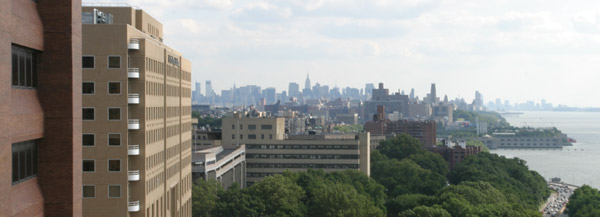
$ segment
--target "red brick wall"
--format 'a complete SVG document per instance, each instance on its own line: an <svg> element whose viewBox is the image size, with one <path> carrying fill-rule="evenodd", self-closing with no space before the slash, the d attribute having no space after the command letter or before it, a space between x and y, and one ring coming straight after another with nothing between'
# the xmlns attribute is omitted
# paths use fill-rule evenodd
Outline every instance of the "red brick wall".
<svg viewBox="0 0 600 217"><path fill-rule="evenodd" d="M81 1L37 0L37 3L31 0L0 0L0 216L24 216L28 217L57 216L81 216L81 113L81 69L81 38L81 11ZM37 90L11 88L11 47L12 43L42 51L42 64L38 73L38 86ZM39 168L38 176L14 185L12 183L12 143L33 139L41 139L39 143Z"/></svg>

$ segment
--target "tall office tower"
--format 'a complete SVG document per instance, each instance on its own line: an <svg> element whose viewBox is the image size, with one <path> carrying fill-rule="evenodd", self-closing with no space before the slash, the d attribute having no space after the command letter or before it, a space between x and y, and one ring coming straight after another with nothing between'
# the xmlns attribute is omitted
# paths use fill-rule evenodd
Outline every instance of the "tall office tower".
<svg viewBox="0 0 600 217"><path fill-rule="evenodd" d="M474 104L479 107L483 107L483 95L478 91L475 92L475 97Z"/></svg>
<svg viewBox="0 0 600 217"><path fill-rule="evenodd" d="M263 90L263 98L267 99L266 100L266 104L272 104L276 102L276 89L271 87L272 88L267 88Z"/></svg>
<svg viewBox="0 0 600 217"><path fill-rule="evenodd" d="M368 83L366 85L365 84L364 95L370 95L372 94L372 90L376 88L375 87L373 83Z"/></svg>
<svg viewBox="0 0 600 217"><path fill-rule="evenodd" d="M411 88L411 90L409 96L411 100L415 98L414 88Z"/></svg>
<svg viewBox="0 0 600 217"><path fill-rule="evenodd" d="M311 82L309 76L309 75L308 73L305 81L305 85L304 89L306 90L310 90L311 88Z"/></svg>
<svg viewBox="0 0 600 217"><path fill-rule="evenodd" d="M81 141L80 137L81 125L81 31L79 27L81 23L81 1L28 1L0 0L0 69L0 216L81 216Z"/></svg>
<svg viewBox="0 0 600 217"><path fill-rule="evenodd" d="M202 95L201 94L201 83L199 82L195 82L195 90L198 96Z"/></svg>
<svg viewBox="0 0 600 217"><path fill-rule="evenodd" d="M437 98L436 87L435 83L433 83L432 82L431 87L429 98L430 96L429 100L430 100L429 102L433 104L435 104L437 102Z"/></svg>
<svg viewBox="0 0 600 217"><path fill-rule="evenodd" d="M290 97L298 97L300 92L299 91L299 85L296 83L293 82L289 83L288 89L288 93Z"/></svg>
<svg viewBox="0 0 600 217"><path fill-rule="evenodd" d="M205 85L206 90L205 91L205 96L208 97L213 97L214 93L214 91L212 87L211 80L206 80Z"/></svg>
<svg viewBox="0 0 600 217"><path fill-rule="evenodd" d="M83 96L83 216L91 217L191 216L191 63L178 52L162 43L163 30L162 24L143 11L129 6L111 7L96 7L89 5L83 7ZM97 21L107 21L101 24Z"/></svg>

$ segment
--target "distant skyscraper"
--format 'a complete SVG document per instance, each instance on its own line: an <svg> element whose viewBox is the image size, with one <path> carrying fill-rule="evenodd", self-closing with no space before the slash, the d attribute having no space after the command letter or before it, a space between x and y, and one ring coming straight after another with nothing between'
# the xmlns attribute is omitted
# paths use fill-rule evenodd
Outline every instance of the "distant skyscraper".
<svg viewBox="0 0 600 217"><path fill-rule="evenodd" d="M483 96L478 90L477 92L476 90L474 103L476 106L483 107L483 101L484 103Z"/></svg>
<svg viewBox="0 0 600 217"><path fill-rule="evenodd" d="M205 96L208 97L212 97L214 92L212 88L211 80L206 80L205 85L206 90L205 91Z"/></svg>
<svg viewBox="0 0 600 217"><path fill-rule="evenodd" d="M290 97L296 97L298 96L300 92L299 88L299 84L295 83L296 82L291 82L290 84L289 82L288 92Z"/></svg>
<svg viewBox="0 0 600 217"><path fill-rule="evenodd" d="M303 89L307 89L310 90L311 88L311 82L309 76L309 74L307 74L307 77L305 81L305 88Z"/></svg>
<svg viewBox="0 0 600 217"><path fill-rule="evenodd" d="M201 93L201 83L199 82L195 82L195 90L197 95L200 95Z"/></svg>
<svg viewBox="0 0 600 217"><path fill-rule="evenodd" d="M436 93L436 87L435 83L432 83L431 86L430 95L430 99L429 99L432 104L436 103L437 96Z"/></svg>
<svg viewBox="0 0 600 217"><path fill-rule="evenodd" d="M373 83L367 83L365 86L365 93L363 94L367 95L371 95L372 94L372 90L376 88L375 87Z"/></svg>
<svg viewBox="0 0 600 217"><path fill-rule="evenodd" d="M263 90L263 98L267 99L266 100L266 104L273 104L275 103L276 95L276 89L274 88L267 88Z"/></svg>
<svg viewBox="0 0 600 217"><path fill-rule="evenodd" d="M414 99L415 97L414 88L411 88L410 97L410 99Z"/></svg>

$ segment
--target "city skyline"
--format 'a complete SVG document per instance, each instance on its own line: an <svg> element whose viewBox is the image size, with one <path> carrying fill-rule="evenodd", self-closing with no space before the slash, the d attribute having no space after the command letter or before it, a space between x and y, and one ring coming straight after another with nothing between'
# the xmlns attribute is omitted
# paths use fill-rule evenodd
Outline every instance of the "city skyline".
<svg viewBox="0 0 600 217"><path fill-rule="evenodd" d="M553 108L565 107L572 108L579 108L583 109L588 108L598 108L596 107L580 107L556 103L548 100L544 98L540 99L528 99L521 101L515 101L511 99L503 98L487 98L487 95L481 91L476 90L470 94L461 95L454 97L449 96L443 92L435 91L438 93L437 98L442 101L443 101L446 96L450 101L460 99L464 100L469 103L475 100L478 94L484 96L480 104L488 108L490 103L497 105L499 101L501 110L503 111L508 102L509 107L524 109L526 110L537 109L550 110ZM274 88L278 97L284 90L288 98L293 96L290 91L290 85L296 85L299 91L297 94L302 95L302 91L306 88L304 80L301 85L300 82L287 82L288 87L282 89L269 86L262 86L258 84L254 84L240 85L236 83L232 84L228 89L223 89L229 94L233 88L239 89L240 87L255 86L262 89L263 91ZM310 79L311 84L311 88L318 83L322 86L328 86L330 91L337 87L342 96L336 98L344 98L344 92L346 88L357 89L363 96L367 95L366 88L367 85L376 85L379 83L366 83L359 87L347 86L349 87L333 86ZM405 95L411 95L411 91L416 88L400 89L395 89L388 87L390 91L392 93L402 93ZM414 98L418 97L421 101L425 101L426 98L432 90L430 85L430 89L427 92L421 95L414 91ZM211 93L220 96L221 92L211 88ZM205 96L205 94L207 89L201 88L200 95ZM277 101L270 101L266 98L268 104L272 104ZM500 107L493 106L491 110L498 109ZM195 82L196 86L200 84L203 82ZM328 96L328 98L332 99L337 97ZM192 89L193 94L197 89ZM209 80L203 81L213 83ZM431 84L438 86L435 82Z"/></svg>
<svg viewBox="0 0 600 217"><path fill-rule="evenodd" d="M187 54L195 65L192 81L213 80L216 92L227 88L234 82L239 85L258 84L279 89L285 88L289 79L300 83L309 72L314 81L341 86L360 86L364 83L375 83L383 81L395 89L414 86L418 96L427 93L429 83L437 83L451 98L478 90L486 94L488 99L509 98L516 102L543 98L554 103L580 107L600 107L600 101L590 101L600 67L595 60L595 53L600 46L600 22L597 17L600 1L586 1L565 5L555 1L534 0L525 2L510 2L495 0L480 4L469 1L433 0L405 1L373 1L368 3L360 1L253 1L207 0L177 1L158 0L150 1L135 0L126 2L143 8L165 22L166 29L165 42Z"/></svg>

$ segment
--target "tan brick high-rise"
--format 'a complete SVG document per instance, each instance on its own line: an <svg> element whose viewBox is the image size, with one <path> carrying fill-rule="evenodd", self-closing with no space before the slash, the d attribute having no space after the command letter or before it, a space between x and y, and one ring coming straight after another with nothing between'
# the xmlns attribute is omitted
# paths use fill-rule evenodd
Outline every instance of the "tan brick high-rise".
<svg viewBox="0 0 600 217"><path fill-rule="evenodd" d="M128 216L151 217L186 217L191 216L191 78L191 63L178 52L163 44L163 31L162 24L141 10L127 6L111 7L83 6L83 16L82 88L83 96L83 215L89 217L124 217Z"/></svg>

